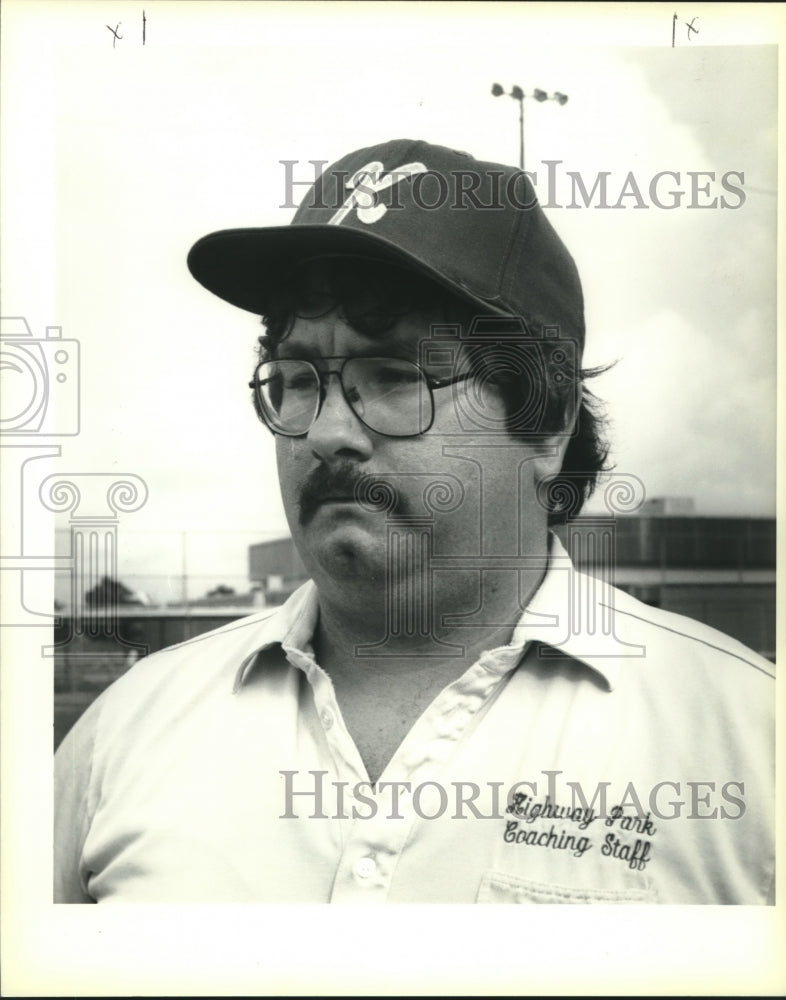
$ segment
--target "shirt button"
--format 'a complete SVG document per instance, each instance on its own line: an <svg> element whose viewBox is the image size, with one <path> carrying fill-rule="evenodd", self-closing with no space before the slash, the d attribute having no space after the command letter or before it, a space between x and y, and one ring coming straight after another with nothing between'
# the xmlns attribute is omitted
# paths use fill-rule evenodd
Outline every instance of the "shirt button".
<svg viewBox="0 0 786 1000"><path fill-rule="evenodd" d="M327 710L323 710L321 714L321 720L323 727L327 730L332 727L334 722L334 718L331 712Z"/></svg>
<svg viewBox="0 0 786 1000"><path fill-rule="evenodd" d="M376 864L373 858L369 857L363 857L356 862L354 868L355 873L359 878L364 879L369 878L376 870Z"/></svg>

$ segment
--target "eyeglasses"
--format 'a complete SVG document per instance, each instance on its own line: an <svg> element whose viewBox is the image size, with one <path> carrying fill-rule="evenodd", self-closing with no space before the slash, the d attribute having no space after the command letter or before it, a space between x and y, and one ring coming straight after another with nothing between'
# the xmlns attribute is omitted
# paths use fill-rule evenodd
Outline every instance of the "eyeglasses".
<svg viewBox="0 0 786 1000"><path fill-rule="evenodd" d="M338 378L344 398L354 414L369 429L385 436L401 438L418 436L429 430L434 420L434 391L467 379L470 371L440 379L428 375L416 364L401 358L363 357L328 357L320 360L342 362L338 369L322 371L309 361L297 359L285 359L260 362L248 386L254 389L258 412L272 432L290 437L306 435L319 415L327 390L327 380L334 375Z"/></svg>

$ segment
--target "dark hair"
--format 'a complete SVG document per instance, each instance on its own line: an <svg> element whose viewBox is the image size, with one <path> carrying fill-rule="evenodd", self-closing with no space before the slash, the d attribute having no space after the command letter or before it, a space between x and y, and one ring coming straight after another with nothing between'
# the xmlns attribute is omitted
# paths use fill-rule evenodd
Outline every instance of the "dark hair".
<svg viewBox="0 0 786 1000"><path fill-rule="evenodd" d="M547 509L549 525L559 524L578 514L594 490L601 472L607 471L609 447L606 436L606 416L602 402L586 387L586 382L608 370L609 366L581 370L578 339L560 338L550 328L513 317L477 317L479 307L415 272L373 259L338 256L319 258L319 281L308 280L309 270L301 268L272 296L262 320L267 333L259 337L258 353L260 361L274 357L298 316L317 317L339 307L351 327L369 336L381 336L404 316L416 314L438 315L445 324L460 324L463 331L469 331L463 350L463 361L484 385L493 385L505 403L508 431L513 437L533 443L555 433L570 434L560 473L540 485L539 498Z"/></svg>

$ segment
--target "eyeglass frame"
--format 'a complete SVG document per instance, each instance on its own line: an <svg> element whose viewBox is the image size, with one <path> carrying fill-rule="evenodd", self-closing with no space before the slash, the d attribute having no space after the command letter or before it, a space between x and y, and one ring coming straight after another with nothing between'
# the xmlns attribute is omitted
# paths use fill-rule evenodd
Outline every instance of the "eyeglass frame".
<svg viewBox="0 0 786 1000"><path fill-rule="evenodd" d="M332 375L337 377L343 398L352 413L365 428L381 436L396 439L408 439L421 436L429 431L433 425L436 413L435 403L433 394L434 390L444 388L466 380L473 376L472 370L446 377L438 377L430 375L417 363L405 358L377 355L357 355L341 356L322 356L319 361L342 361L341 366L337 369L320 370L313 361L303 358L270 358L259 361L255 367L253 380L248 383L248 387L253 389L257 413L271 432L289 438L305 437L311 430L319 417L327 395L327 381ZM428 391L431 405L431 415L428 424L421 430L408 434L392 434L377 430L366 422L356 411L347 394L342 375L347 363L356 360L391 361L408 363L419 373ZM261 395L261 387L264 383L258 377L261 368L267 364L274 364L281 361L296 361L308 365L315 373L318 386L317 405L310 424L306 430L296 433L289 433L271 426Z"/></svg>

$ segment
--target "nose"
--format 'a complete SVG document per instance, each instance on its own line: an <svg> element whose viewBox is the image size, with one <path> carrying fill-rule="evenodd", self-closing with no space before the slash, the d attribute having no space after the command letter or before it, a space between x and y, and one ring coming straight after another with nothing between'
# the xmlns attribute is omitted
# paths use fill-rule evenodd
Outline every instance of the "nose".
<svg viewBox="0 0 786 1000"><path fill-rule="evenodd" d="M339 376L337 371L326 371L323 375L324 395L321 407L316 419L307 434L307 440L315 456L326 463L349 459L360 461L368 459L373 451L373 443L369 432L350 407L343 393Z"/></svg>

